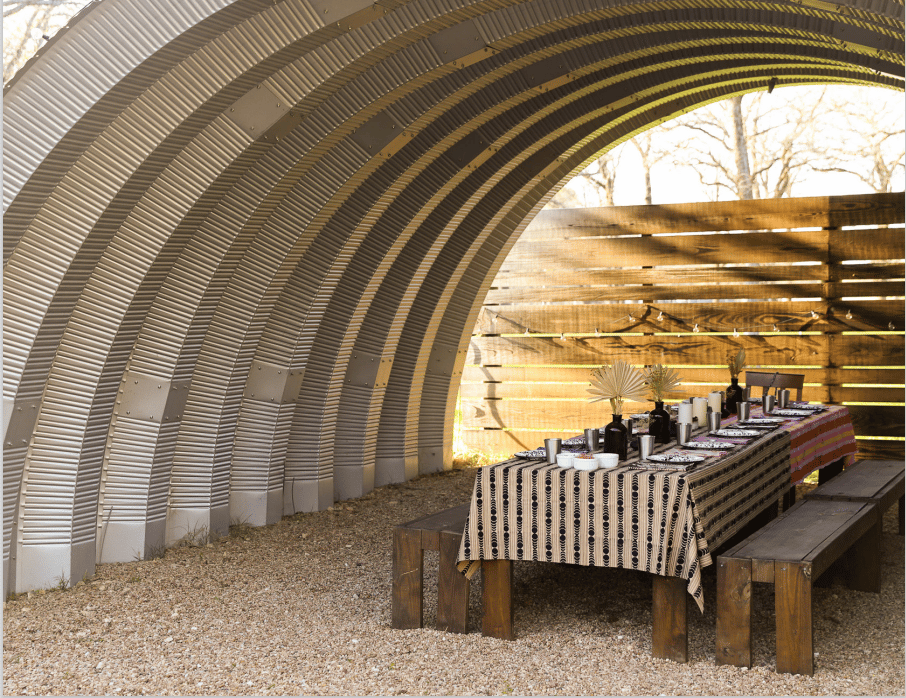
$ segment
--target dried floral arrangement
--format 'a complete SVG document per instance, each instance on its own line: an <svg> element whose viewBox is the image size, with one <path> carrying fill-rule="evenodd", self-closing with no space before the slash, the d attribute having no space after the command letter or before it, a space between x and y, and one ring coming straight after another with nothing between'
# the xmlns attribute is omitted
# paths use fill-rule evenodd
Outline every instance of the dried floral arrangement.
<svg viewBox="0 0 906 698"><path fill-rule="evenodd" d="M655 402L663 402L665 397L672 394L677 396L683 393L677 389L681 382L679 374L673 369L659 364L655 364L646 371L644 376L648 386L649 394L650 399Z"/></svg>
<svg viewBox="0 0 906 698"><path fill-rule="evenodd" d="M636 368L625 362L618 360L611 366L604 366L592 371L589 392L594 396L589 402L594 402L605 399L609 399L614 415L623 415L623 405L625 400L644 400L647 386L644 378Z"/></svg>
<svg viewBox="0 0 906 698"><path fill-rule="evenodd" d="M740 373L745 367L746 363L745 362L746 356L745 349L740 349L734 358L731 350L727 355L727 364L732 378L737 379Z"/></svg>

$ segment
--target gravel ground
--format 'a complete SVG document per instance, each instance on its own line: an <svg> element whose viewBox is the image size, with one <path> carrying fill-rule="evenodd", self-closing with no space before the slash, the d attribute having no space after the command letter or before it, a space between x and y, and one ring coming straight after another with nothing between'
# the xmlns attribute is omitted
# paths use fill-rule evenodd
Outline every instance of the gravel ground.
<svg viewBox="0 0 906 698"><path fill-rule="evenodd" d="M402 631L390 629L391 526L468 499L475 471L462 469L380 489L361 499L340 503L328 511L287 517L272 527L233 529L229 537L205 546L170 549L160 560L100 565L94 577L69 590L21 595L4 603L3 691L5 695L140 694L161 695L387 695L394 694L565 695L904 695L904 543L896 532L896 506L884 518L882 595L849 591L838 582L814 592L815 676L777 675L774 670L773 585L756 584L753 617L754 667L748 670L715 665L714 566L705 569L706 610L703 616L690 604L690 663L679 664L650 657L651 585L649 576L630 571L534 563L514 564L517 641L512 643L480 636L480 581L471 585L470 632L463 636L436 631L436 554L426 553L425 629Z"/></svg>

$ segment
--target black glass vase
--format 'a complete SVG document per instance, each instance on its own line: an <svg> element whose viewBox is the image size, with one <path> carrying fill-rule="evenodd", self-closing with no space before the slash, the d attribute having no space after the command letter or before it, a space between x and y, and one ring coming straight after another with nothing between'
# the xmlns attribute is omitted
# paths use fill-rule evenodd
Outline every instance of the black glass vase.
<svg viewBox="0 0 906 698"><path fill-rule="evenodd" d="M663 401L655 401L655 408L649 412L649 434L655 436L656 443L667 444L671 442L670 431L670 414L664 407Z"/></svg>
<svg viewBox="0 0 906 698"><path fill-rule="evenodd" d="M604 427L604 440L603 451L607 453L617 453L620 460L626 460L628 456L628 436L626 427L622 424L622 415L614 414L612 422Z"/></svg>
<svg viewBox="0 0 906 698"><path fill-rule="evenodd" d="M737 405L743 398L743 392L738 383L738 378L731 378L731 385L726 388L726 405L727 411L731 414L737 414Z"/></svg>

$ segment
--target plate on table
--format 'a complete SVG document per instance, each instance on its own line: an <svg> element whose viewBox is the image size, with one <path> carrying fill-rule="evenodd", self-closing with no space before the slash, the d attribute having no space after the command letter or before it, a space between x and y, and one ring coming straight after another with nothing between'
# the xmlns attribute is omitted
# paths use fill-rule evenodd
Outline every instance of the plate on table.
<svg viewBox="0 0 906 698"><path fill-rule="evenodd" d="M800 410L817 411L825 410L826 406L820 404L800 403L793 403L791 406L792 409Z"/></svg>
<svg viewBox="0 0 906 698"><path fill-rule="evenodd" d="M653 454L648 456L645 460L658 463L685 464L696 463L705 460L705 456L674 453L672 454Z"/></svg>
<svg viewBox="0 0 906 698"><path fill-rule="evenodd" d="M735 448L738 444L716 441L703 441L699 442L693 441L688 441L681 447L685 449L690 448L712 450L727 450Z"/></svg>
<svg viewBox="0 0 906 698"><path fill-rule="evenodd" d="M778 415L788 417L796 417L800 416L804 417L813 415L813 411L808 410L794 409L776 409L771 413Z"/></svg>
<svg viewBox="0 0 906 698"><path fill-rule="evenodd" d="M710 432L708 436L714 436L726 438L737 438L762 436L761 432L755 430L739 429L722 429Z"/></svg>
<svg viewBox="0 0 906 698"><path fill-rule="evenodd" d="M751 418L745 421L737 422L738 425L745 427L762 426L775 426L784 422L783 418L775 418Z"/></svg>
<svg viewBox="0 0 906 698"><path fill-rule="evenodd" d="M562 440L561 445L566 446L579 446L586 447L586 441L584 436L577 436Z"/></svg>
<svg viewBox="0 0 906 698"><path fill-rule="evenodd" d="M539 460L546 460L547 456L544 448L525 451L513 453L514 457L521 458Z"/></svg>

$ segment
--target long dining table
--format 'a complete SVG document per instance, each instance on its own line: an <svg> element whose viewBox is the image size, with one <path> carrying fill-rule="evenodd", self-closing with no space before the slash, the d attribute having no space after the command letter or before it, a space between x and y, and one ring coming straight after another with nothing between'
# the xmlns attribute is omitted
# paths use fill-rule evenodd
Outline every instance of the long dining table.
<svg viewBox="0 0 906 698"><path fill-rule="evenodd" d="M839 460L851 462L857 449L847 408L824 405L822 411L754 428L755 436L713 437L704 428L693 431L692 440L733 444L712 450L677 446L675 442L654 448L653 454L693 455L703 459L695 463L641 463L637 451L613 468L588 471L517 457L478 470L458 558L458 569L470 578L481 568L483 576L483 635L514 640L512 561L528 561L625 568L652 574L652 655L684 662L688 660L687 599L691 596L701 611L705 605L700 570L714 563L714 551L735 537L759 528L776 515L778 500L812 471ZM759 409L753 409L750 420L766 419ZM722 422L722 429L737 421L733 416Z"/></svg>

